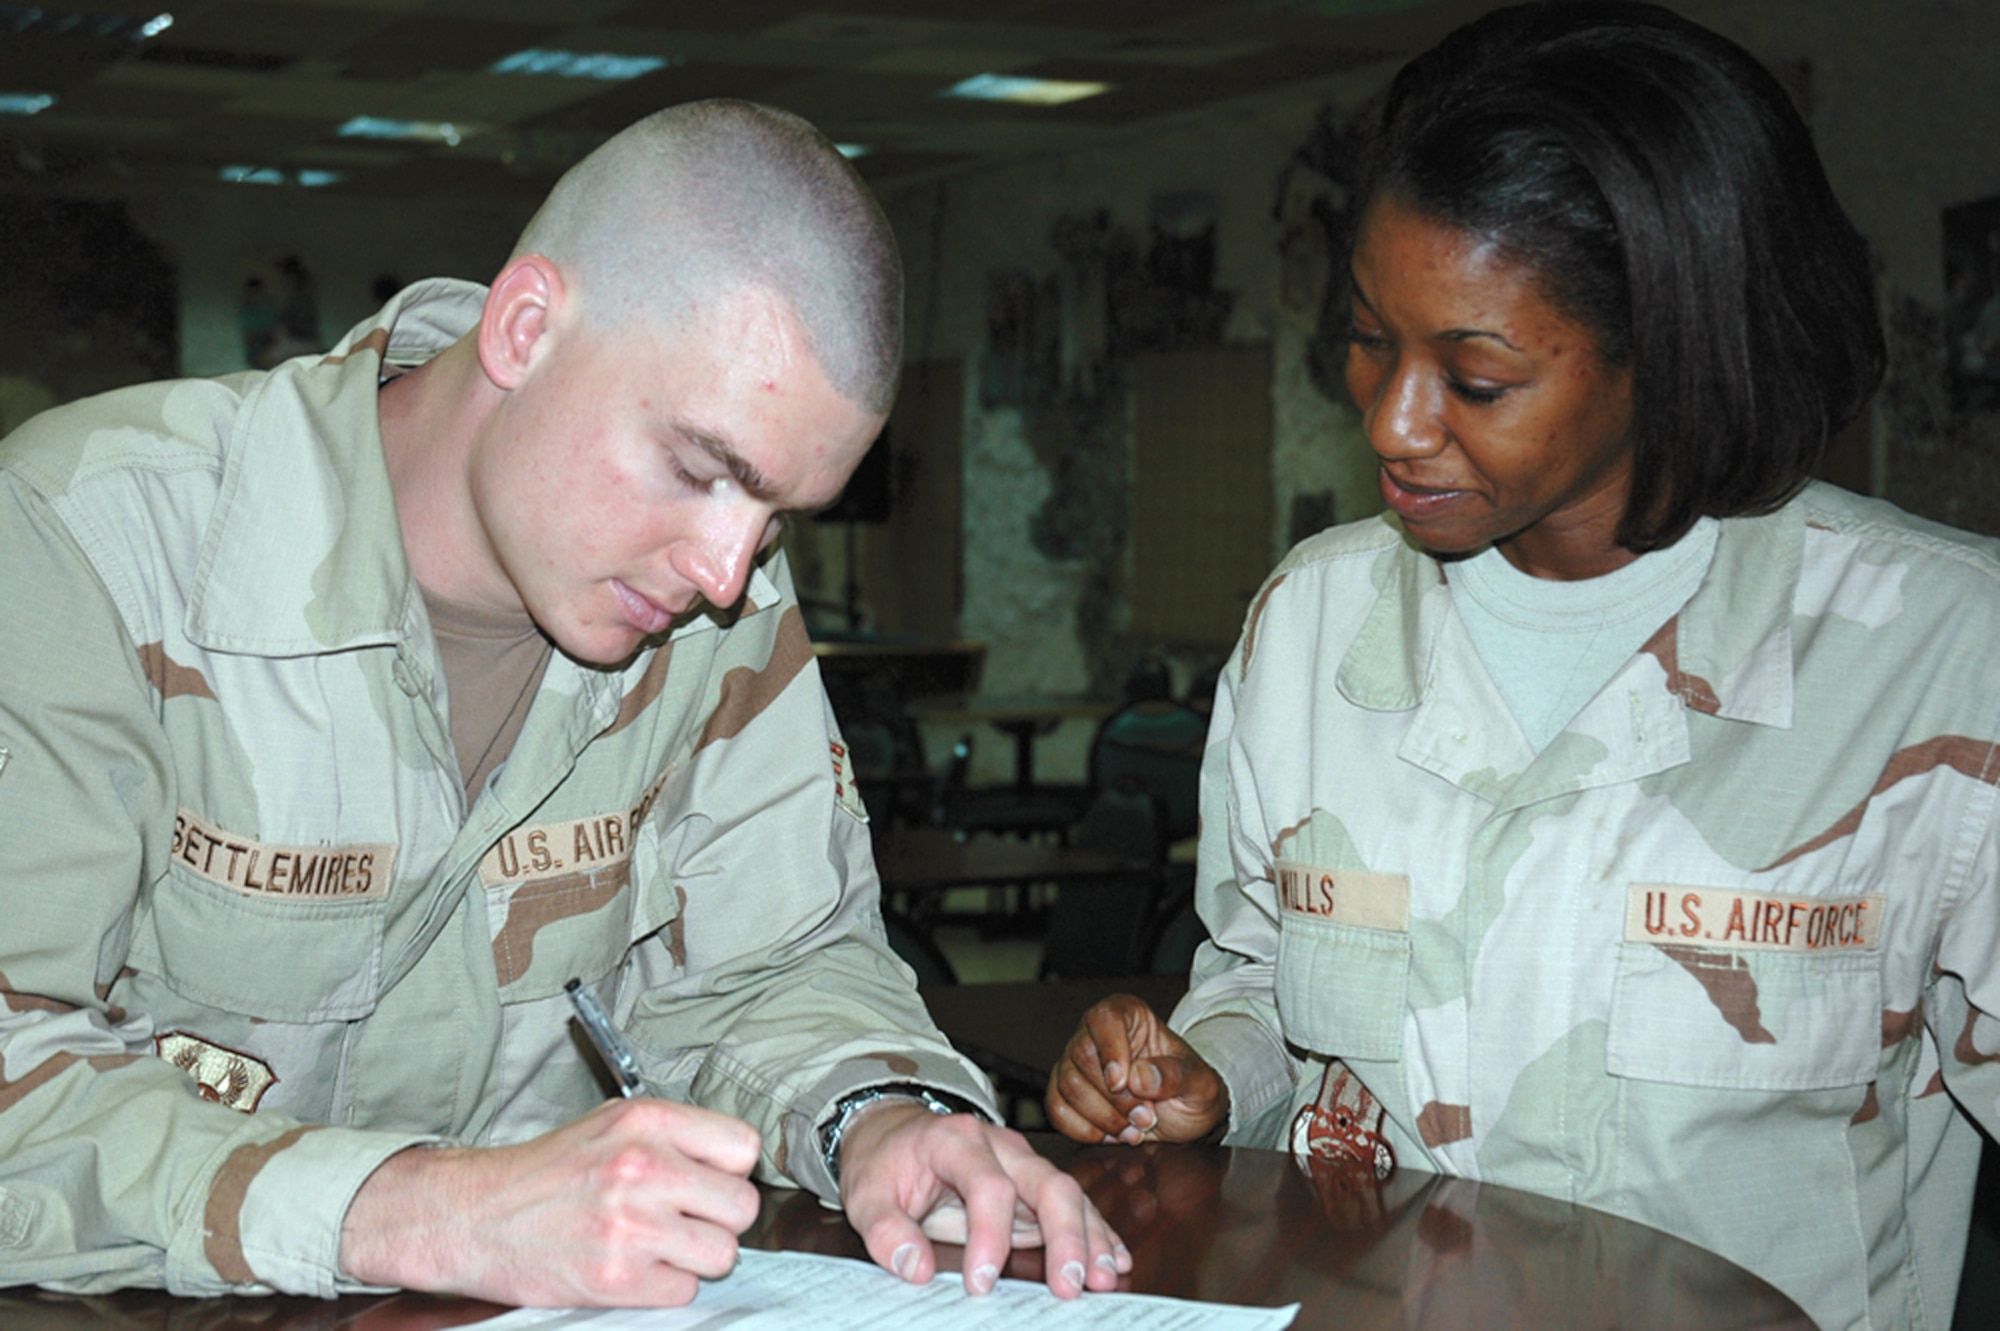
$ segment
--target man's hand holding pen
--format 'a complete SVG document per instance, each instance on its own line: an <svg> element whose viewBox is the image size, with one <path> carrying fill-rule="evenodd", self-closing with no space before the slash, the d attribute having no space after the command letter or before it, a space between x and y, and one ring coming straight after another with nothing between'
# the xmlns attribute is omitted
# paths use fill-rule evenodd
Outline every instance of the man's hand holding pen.
<svg viewBox="0 0 2000 1331"><path fill-rule="evenodd" d="M637 1055L592 993L575 979L566 986L579 1024L623 1098L535 1141L496 1150L407 1150L386 1163L355 1198L343 1242L343 1264L358 1279L405 1285L411 1262L495 1248L445 1284L432 1266L421 1285L531 1304L679 1304L693 1298L700 1279L723 1275L734 1265L737 1237L758 1214L759 1197L748 1179L761 1147L753 1128L730 1117L649 1096ZM982 1294L991 1288L1013 1247L1043 1247L1048 1285L1060 1297L1112 1287L1131 1266L1130 1255L1071 1178L1037 1155L1019 1134L944 1106L919 1088L883 1095L880 1088L843 1116L831 1146L842 1205L876 1262L905 1279L924 1284L938 1268L932 1241L963 1244L966 1288ZM454 1225L458 1235L442 1241L382 1242L376 1226L399 1224L413 1237ZM434 1215L421 1213L424 1196L457 1197Z"/></svg>
<svg viewBox="0 0 2000 1331"><path fill-rule="evenodd" d="M762 1145L754 1129L734 1117L648 1095L636 1054L588 989L573 980L566 988L583 1029L623 1097L539 1138L506 1147L416 1149L395 1154L371 1175L351 1204L343 1227L341 1262L348 1275L370 1283L453 1292L527 1306L677 1306L693 1299L701 1279L725 1276L735 1265L738 1236L757 1218L761 1199L749 1176Z"/></svg>

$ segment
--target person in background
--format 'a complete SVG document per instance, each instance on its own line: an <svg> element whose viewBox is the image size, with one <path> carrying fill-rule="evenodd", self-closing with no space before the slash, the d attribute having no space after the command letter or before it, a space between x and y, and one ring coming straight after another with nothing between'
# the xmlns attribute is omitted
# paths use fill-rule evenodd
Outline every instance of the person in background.
<svg viewBox="0 0 2000 1331"><path fill-rule="evenodd" d="M1746 51L1669 11L1641 4L1551 3L1500 9L1461 28L1399 72L1386 101L1352 252L1347 370L1389 514L1309 538L1266 581L1220 683L1204 765L1198 901L1211 935L1169 1020L1122 996L1091 1010L1050 1077L1051 1121L1081 1141L1226 1139L1348 1161L1369 1176L1400 1166L1493 1181L1632 1217L1721 1253L1779 1287L1826 1328L1944 1326L1952 1316L1982 1129L2000 1130L2000 688L2000 549L1807 478L1830 439L1869 399L1885 360L1867 258L1784 91Z"/></svg>
<svg viewBox="0 0 2000 1331"><path fill-rule="evenodd" d="M1012 1245L1041 1244L1055 1294L1111 1287L1131 1259L1073 1182L998 1125L988 1084L938 1034L884 937L867 828L782 556L767 553L787 514L831 504L884 423L901 357L901 271L887 223L852 168L804 121L747 103L709 101L661 111L611 139L559 182L490 286L420 281L325 353L257 374L131 387L42 414L0 450L0 1064L0 1282L84 1292L137 1284L188 1294L409 1287L525 1304L675 1304L729 1270L760 1199L749 1178L801 1185L844 1207L876 1261L915 1282L935 1271L932 1239L962 1241L969 1288L990 1289ZM573 981L608 1008L648 1093L616 1101L570 1019Z"/></svg>

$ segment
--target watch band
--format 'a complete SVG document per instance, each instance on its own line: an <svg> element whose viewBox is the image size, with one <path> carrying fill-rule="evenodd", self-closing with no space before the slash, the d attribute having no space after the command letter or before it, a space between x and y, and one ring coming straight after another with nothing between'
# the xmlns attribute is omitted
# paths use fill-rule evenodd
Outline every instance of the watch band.
<svg viewBox="0 0 2000 1331"><path fill-rule="evenodd" d="M959 1096L915 1083L888 1083L874 1086L849 1094L837 1102L833 1115L819 1130L819 1141L824 1162L835 1185L840 1181L839 1147L848 1127L861 1111L884 1100L901 1099L919 1104L934 1115L969 1113L985 1118L977 1105Z"/></svg>

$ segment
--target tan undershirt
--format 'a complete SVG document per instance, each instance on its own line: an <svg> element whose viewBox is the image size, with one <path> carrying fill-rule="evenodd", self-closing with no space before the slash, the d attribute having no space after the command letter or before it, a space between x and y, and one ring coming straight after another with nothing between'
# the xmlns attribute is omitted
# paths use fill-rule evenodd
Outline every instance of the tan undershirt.
<svg viewBox="0 0 2000 1331"><path fill-rule="evenodd" d="M553 649L525 612L494 612L422 592L440 652L449 694L450 730L469 804L477 799L492 771L506 758L518 736Z"/></svg>

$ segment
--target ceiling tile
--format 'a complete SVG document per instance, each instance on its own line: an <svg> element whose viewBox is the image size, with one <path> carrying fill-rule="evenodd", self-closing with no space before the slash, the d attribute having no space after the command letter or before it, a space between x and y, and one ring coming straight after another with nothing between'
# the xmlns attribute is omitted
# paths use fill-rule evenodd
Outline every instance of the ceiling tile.
<svg viewBox="0 0 2000 1331"><path fill-rule="evenodd" d="M507 55L521 50L554 45L547 39L561 30L557 25L495 22L421 14L399 20L344 48L343 54L350 71L358 77L377 79L411 79L432 70L484 70Z"/></svg>
<svg viewBox="0 0 2000 1331"><path fill-rule="evenodd" d="M58 103L35 118L0 124L0 155L57 164L74 179L195 180L213 172L217 154L257 151L288 165L352 154L349 189L424 192L488 177L486 189L511 196L537 188L615 131L659 107L702 97L739 96L799 111L839 140L871 144L859 167L873 180L1092 147L1111 132L1408 52L1488 0L1435 0L1368 17L1328 17L1329 11L1400 3L1387 0L649 0L183 0L172 27L145 44L114 36L56 38L37 29L0 35L0 85L57 94ZM527 46L665 56L671 66L628 83L487 74L494 60ZM938 97L944 86L981 71L1110 81L1110 93L1059 107L1022 107ZM363 147L334 133L353 114L447 120L484 128L460 146ZM89 13L147 18L173 0L83 0Z"/></svg>
<svg viewBox="0 0 2000 1331"><path fill-rule="evenodd" d="M155 46L174 48L195 48L244 54L268 54L294 57L339 52L395 21L395 13L352 6L338 7L290 3L274 4L267 0L220 0L188 10L154 41Z"/></svg>

